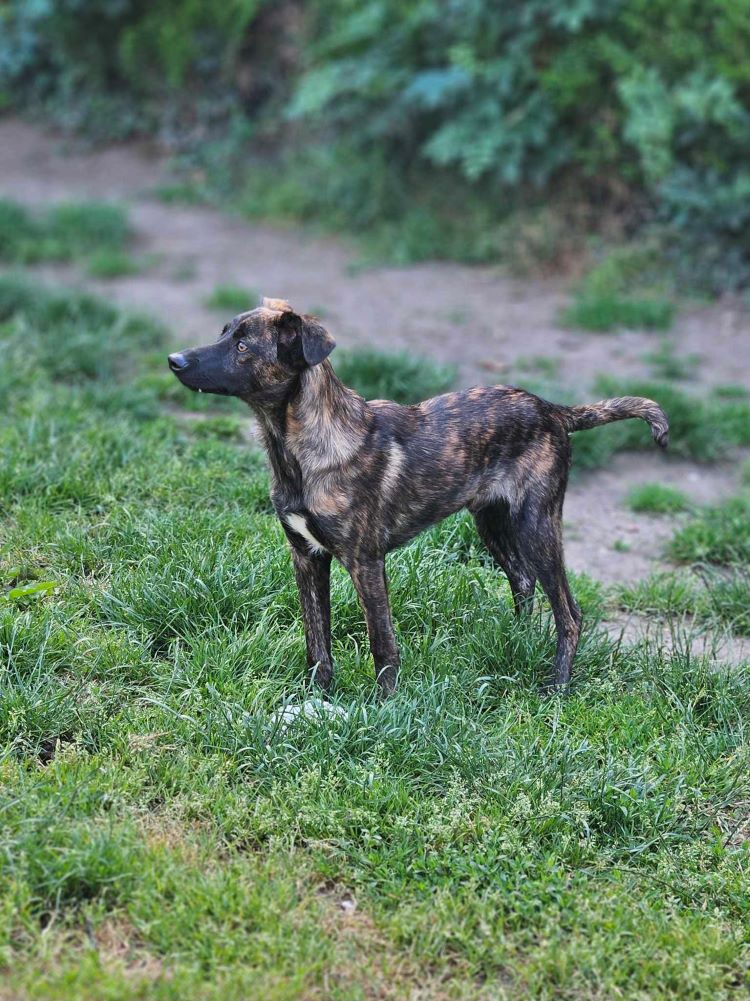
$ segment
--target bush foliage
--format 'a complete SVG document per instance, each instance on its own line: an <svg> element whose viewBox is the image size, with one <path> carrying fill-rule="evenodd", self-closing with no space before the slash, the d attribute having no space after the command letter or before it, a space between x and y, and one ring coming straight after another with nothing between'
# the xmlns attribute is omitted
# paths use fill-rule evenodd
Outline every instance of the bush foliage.
<svg viewBox="0 0 750 1001"><path fill-rule="evenodd" d="M527 0L511 5L478 0L306 0L235 0L221 5L181 0L9 0L0 11L0 90L6 103L41 101L67 122L120 133L160 127L205 138L205 122L223 120L222 141L209 154L224 180L237 181L225 162L241 150L244 164L260 130L276 138L287 167L274 200L276 209L343 220L352 229L403 221L408 235L401 255L497 256L504 241L497 224L515 208L569 194L589 205L588 224L611 208L623 219L624 229L649 219L667 226L677 267L714 289L744 285L750 277L750 157L749 0Z"/></svg>

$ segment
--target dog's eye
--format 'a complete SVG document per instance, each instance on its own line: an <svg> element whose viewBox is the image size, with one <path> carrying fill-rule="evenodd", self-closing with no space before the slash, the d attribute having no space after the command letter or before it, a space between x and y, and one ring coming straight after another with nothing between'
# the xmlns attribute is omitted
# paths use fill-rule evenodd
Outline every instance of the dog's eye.
<svg viewBox="0 0 750 1001"><path fill-rule="evenodd" d="M237 344L237 350L240 352L244 352L248 350L248 346L244 341L240 340L239 340Z"/></svg>

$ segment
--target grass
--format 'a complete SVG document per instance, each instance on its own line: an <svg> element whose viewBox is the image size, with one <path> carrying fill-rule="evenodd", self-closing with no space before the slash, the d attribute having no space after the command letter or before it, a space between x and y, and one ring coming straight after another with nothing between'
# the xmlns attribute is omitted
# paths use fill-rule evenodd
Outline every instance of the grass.
<svg viewBox="0 0 750 1001"><path fill-rule="evenodd" d="M456 369L452 366L443 366L405 352L384 352L369 348L338 351L331 357L338 376L367 399L389 399L404 404L412 404L447 391L452 388L456 377Z"/></svg>
<svg viewBox="0 0 750 1001"><path fill-rule="evenodd" d="M0 201L0 262L23 265L45 262L80 260L92 262L101 261L103 255L123 254L132 234L125 209L118 205L100 202L62 203L35 213L12 201L4 199Z"/></svg>
<svg viewBox="0 0 750 1001"><path fill-rule="evenodd" d="M554 652L550 613L541 599L528 621L516 622L506 584L481 552L468 517L450 519L389 558L391 593L403 650L403 683L395 699L378 703L361 613L349 579L336 567L332 580L338 717L319 716L281 728L277 711L300 696L305 657L294 582L281 528L270 510L265 464L256 450L226 439L221 407L211 419L221 435L198 436L176 408L199 405L187 392L166 407L160 374L167 335L157 323L124 315L92 297L54 293L6 277L0 285L0 646L0 957L6 994L15 998L266 998L281 1001L417 995L463 999L597 997L730 999L748 984L748 848L750 669L719 673L684 652L625 647L598 628L604 599L593 581L573 580L586 620L574 687L568 699L543 699L537 689Z"/></svg>
<svg viewBox="0 0 750 1001"><path fill-rule="evenodd" d="M203 302L209 308L235 314L254 308L259 300L259 293L255 290L232 285L217 285L208 297Z"/></svg>
<svg viewBox="0 0 750 1001"><path fill-rule="evenodd" d="M736 566L729 571L719 572L710 568L701 568L697 573L658 573L643 581L615 589L617 603L622 609L650 616L658 616L671 619L690 616L698 623L714 627L721 626L740 636L750 636L750 610L747 597L750 592L750 567Z"/></svg>
<svg viewBox="0 0 750 1001"><path fill-rule="evenodd" d="M606 332L622 328L652 330L668 330L673 323L674 313L674 306L665 300L628 297L611 294L585 292L577 296L574 302L563 314L563 323L567 326L576 327L595 332Z"/></svg>
<svg viewBox="0 0 750 1001"><path fill-rule="evenodd" d="M108 279L131 276L138 273L142 268L142 263L137 260L127 253L119 249L111 249L105 248L95 252L89 256L86 266L87 273L94 278Z"/></svg>
<svg viewBox="0 0 750 1001"><path fill-rule="evenodd" d="M600 377L589 397L641 396L656 400L666 412L670 423L669 455L705 462L735 456L738 448L750 446L750 401L746 392L739 392L739 387L721 387L703 396L687 391L671 382L628 381ZM616 453L625 451L654 450L653 440L646 424L637 419L612 424L592 431L577 432L572 436L573 468L577 472L605 467ZM519 380L523 386L549 399L569 403L582 403L580 390L573 395L543 377L537 380L526 378ZM544 375L551 375L552 369L543 365L536 370Z"/></svg>
<svg viewBox="0 0 750 1001"><path fill-rule="evenodd" d="M700 597L699 580L691 574L662 572L634 584L620 586L615 589L618 605L623 609L647 615L655 615L671 617L697 614Z"/></svg>
<svg viewBox="0 0 750 1001"><path fill-rule="evenodd" d="M652 374L654 378L681 381L685 381L695 378L696 372L701 360L700 356L695 354L681 355L677 353L675 344L669 338L662 338L658 348L650 352L645 356L645 360L650 364Z"/></svg>
<svg viewBox="0 0 750 1001"><path fill-rule="evenodd" d="M632 510L639 513L664 514L672 514L687 510L691 506L689 498L681 491L675 488L658 483L647 483L635 487L631 489L626 499L627 506Z"/></svg>
<svg viewBox="0 0 750 1001"><path fill-rule="evenodd" d="M657 249L651 245L637 246L614 249L592 268L580 284L569 307L563 313L562 320L565 325L597 332L606 332L623 328L665 331L672 327L675 311L674 305L661 289L650 287L655 269L660 259Z"/></svg>
<svg viewBox="0 0 750 1001"><path fill-rule="evenodd" d="M664 616L670 618L689 615L698 622L712 626L721 625L740 635L750 635L750 606L747 601L750 590L750 502L744 494L719 504L695 511L690 521L675 533L667 548L668 555L674 559L690 565L691 569L657 574L644 581L616 589L617 601L621 607L644 614Z"/></svg>
<svg viewBox="0 0 750 1001"><path fill-rule="evenodd" d="M723 627L738 636L750 636L750 611L747 600L750 583L750 569L739 566L728 572L719 573L704 567L697 573L666 573L656 574L644 581L615 589L617 605L622 609L651 617L656 616L667 619L690 617L697 623L712 628Z"/></svg>
<svg viewBox="0 0 750 1001"><path fill-rule="evenodd" d="M734 400L746 400L750 395L750 389L743 385L735 384L728 384L716 386L713 391L714 395L719 399Z"/></svg>
<svg viewBox="0 0 750 1001"><path fill-rule="evenodd" d="M164 203L172 205L195 205L204 204L210 200L209 194L204 185L200 185L188 180L184 180L155 186L152 190L152 195Z"/></svg>
<svg viewBox="0 0 750 1001"><path fill-rule="evenodd" d="M212 438L231 441L241 441L246 422L233 415L217 415L219 416L208 417L194 425L193 434L200 438Z"/></svg>
<svg viewBox="0 0 750 1001"><path fill-rule="evenodd" d="M520 357L516 359L515 366L521 373L529 373L547 380L552 381L558 378L560 369L561 361L558 357L538 355L536 356Z"/></svg>
<svg viewBox="0 0 750 1001"><path fill-rule="evenodd" d="M731 565L735 563L750 564L750 498L737 496L720 504L702 509L687 525L677 532L670 544L669 553L676 560L694 563L705 562L723 565Z"/></svg>

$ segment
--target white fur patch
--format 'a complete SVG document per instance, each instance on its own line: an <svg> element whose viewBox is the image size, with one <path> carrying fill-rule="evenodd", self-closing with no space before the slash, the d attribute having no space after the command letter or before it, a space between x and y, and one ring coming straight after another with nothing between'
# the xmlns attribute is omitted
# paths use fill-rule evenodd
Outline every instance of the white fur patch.
<svg viewBox="0 0 750 1001"><path fill-rule="evenodd" d="M399 444L394 441L390 446L390 454L388 464L383 475L382 486L385 493L391 493L397 485L399 476L404 463L405 456L403 450Z"/></svg>
<svg viewBox="0 0 750 1001"><path fill-rule="evenodd" d="M285 520L288 526L294 531L303 537L308 543L312 552L324 552L326 548L313 536L308 527L305 518L301 515L295 513L293 514L285 515Z"/></svg>

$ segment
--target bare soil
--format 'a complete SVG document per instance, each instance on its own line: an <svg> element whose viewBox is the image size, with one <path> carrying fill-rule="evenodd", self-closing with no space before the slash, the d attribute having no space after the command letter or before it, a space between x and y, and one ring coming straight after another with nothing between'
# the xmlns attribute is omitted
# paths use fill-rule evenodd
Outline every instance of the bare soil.
<svg viewBox="0 0 750 1001"><path fill-rule="evenodd" d="M40 275L77 282L125 306L145 310L163 319L174 332L175 343L186 346L213 338L227 318L203 305L216 284L237 285L290 300L298 309L321 314L341 345L408 350L458 366L460 384L512 381L523 385L523 362L539 356L556 360L558 382L580 390L581 400L589 399L596 376L651 377L647 354L659 346L659 336L635 330L606 335L563 330L557 319L570 294L563 281L512 278L495 267L440 263L359 269L357 247L341 239L317 235L305 230L248 222L207 207L166 205L154 196L155 187L170 180L167 161L148 147L133 144L89 151L13 118L0 120L0 195L31 205L78 199L118 200L128 206L137 241L135 253L154 262L138 275L97 282L68 267L40 267ZM655 452L616 456L608 469L581 477L569 487L565 515L568 566L606 583L637 580L666 565L660 553L675 527L674 519L630 513L623 501L633 485L655 481L677 485L698 503L711 503L735 492L740 484L738 463L703 465L675 460ZM696 355L699 361L691 388L698 392L719 384L750 384L750 315L740 302L729 300L715 304L687 306L679 315L670 339L678 356ZM612 548L619 539L625 552Z"/></svg>

